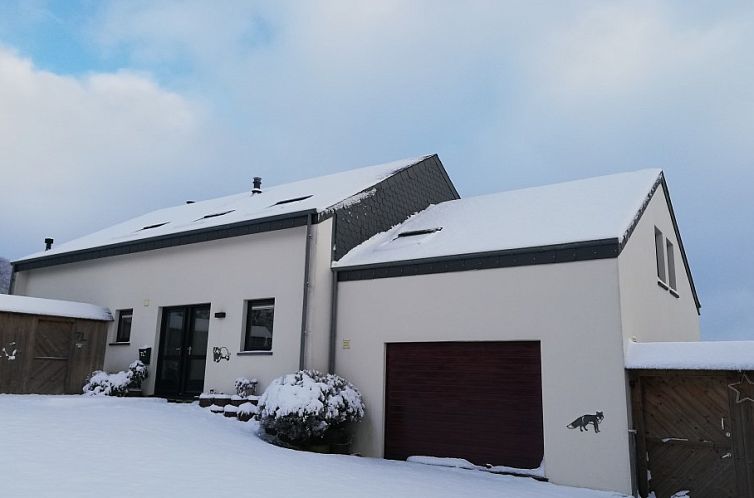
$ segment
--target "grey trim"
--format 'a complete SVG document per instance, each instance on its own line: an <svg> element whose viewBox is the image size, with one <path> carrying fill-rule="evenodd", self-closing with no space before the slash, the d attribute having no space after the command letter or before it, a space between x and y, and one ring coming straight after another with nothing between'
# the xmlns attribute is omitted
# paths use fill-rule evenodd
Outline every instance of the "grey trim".
<svg viewBox="0 0 754 498"><path fill-rule="evenodd" d="M302 312L301 324L299 370L305 369L306 338L308 321L308 298L310 283L310 255L312 244L312 232L311 228L313 215L307 217L305 248L304 274L303 283Z"/></svg>
<svg viewBox="0 0 754 498"><path fill-rule="evenodd" d="M11 274L8 291L8 295L13 295L16 279L16 275L17 269L16 264L12 263L11 264Z"/></svg>
<svg viewBox="0 0 754 498"><path fill-rule="evenodd" d="M240 351L235 354L238 356L268 356L273 354L273 351Z"/></svg>
<svg viewBox="0 0 754 498"><path fill-rule="evenodd" d="M132 344L129 342L111 342L106 345L110 346L129 346Z"/></svg>
<svg viewBox="0 0 754 498"><path fill-rule="evenodd" d="M310 222L310 215L317 212L313 209L310 210L217 226L148 238L58 254L17 261L13 262L16 272L113 256L129 254L214 240L303 226Z"/></svg>
<svg viewBox="0 0 754 498"><path fill-rule="evenodd" d="M357 266L340 269L336 267L338 281L348 281L464 271L580 261L616 258L621 250L618 238L611 238L582 242L467 254Z"/></svg>

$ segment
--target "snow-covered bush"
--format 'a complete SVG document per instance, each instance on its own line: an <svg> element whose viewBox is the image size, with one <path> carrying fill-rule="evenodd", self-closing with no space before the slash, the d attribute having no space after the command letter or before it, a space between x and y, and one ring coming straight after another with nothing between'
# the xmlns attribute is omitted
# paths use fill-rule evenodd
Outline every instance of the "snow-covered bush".
<svg viewBox="0 0 754 498"><path fill-rule="evenodd" d="M140 360L136 360L130 364L127 371L131 374L131 378L129 386L138 389L146 378L148 378L148 369L146 365Z"/></svg>
<svg viewBox="0 0 754 498"><path fill-rule="evenodd" d="M249 379L244 377L240 377L234 380L234 384L237 395L245 398L251 395L254 395L256 390L256 386L258 382L257 379Z"/></svg>
<svg viewBox="0 0 754 498"><path fill-rule="evenodd" d="M88 395L119 396L126 396L129 387L135 388L139 388L141 384L148 376L148 369L141 361L137 360L130 364L127 370L110 374L103 371L94 371L89 377L83 388L83 394Z"/></svg>
<svg viewBox="0 0 754 498"><path fill-rule="evenodd" d="M125 372L123 371L111 374L101 371L95 371L90 376L83 388L84 395L95 396L123 396L127 393L128 387L131 381L131 375L129 371Z"/></svg>
<svg viewBox="0 0 754 498"><path fill-rule="evenodd" d="M283 376L273 381L259 400L259 418L261 425L268 434L273 434L283 442L300 445L324 439L342 429L348 424L360 420L364 415L365 408L361 395L357 389L345 379L333 374L325 374L312 370L303 370L296 373Z"/></svg>

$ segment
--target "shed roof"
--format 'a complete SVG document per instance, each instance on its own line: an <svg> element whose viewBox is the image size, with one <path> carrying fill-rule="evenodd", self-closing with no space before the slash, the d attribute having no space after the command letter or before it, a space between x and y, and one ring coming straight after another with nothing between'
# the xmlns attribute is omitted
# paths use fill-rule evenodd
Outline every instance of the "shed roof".
<svg viewBox="0 0 754 498"><path fill-rule="evenodd" d="M625 368L638 370L651 369L694 370L754 370L754 341L702 341L698 342L669 342L629 343L625 359Z"/></svg>
<svg viewBox="0 0 754 498"><path fill-rule="evenodd" d="M50 250L31 254L13 262L18 263L65 254L120 244L163 237L258 220L272 219L312 212L322 213L335 208L342 203L351 201L354 196L364 196L371 187L402 170L420 162L430 156L415 157L275 186L262 186L262 193L252 195L251 190L238 194L156 210L85 236L57 245Z"/></svg>
<svg viewBox="0 0 754 498"><path fill-rule="evenodd" d="M0 312L20 313L25 314L51 316L75 318L103 321L112 321L113 317L109 309L99 306L86 303L13 295L0 294Z"/></svg>
<svg viewBox="0 0 754 498"><path fill-rule="evenodd" d="M629 234L652 194L664 176L660 169L646 169L637 171L455 200L431 206L388 231L376 235L350 251L334 265L339 268L364 266L377 264L526 248L611 239L617 239L620 244Z"/></svg>

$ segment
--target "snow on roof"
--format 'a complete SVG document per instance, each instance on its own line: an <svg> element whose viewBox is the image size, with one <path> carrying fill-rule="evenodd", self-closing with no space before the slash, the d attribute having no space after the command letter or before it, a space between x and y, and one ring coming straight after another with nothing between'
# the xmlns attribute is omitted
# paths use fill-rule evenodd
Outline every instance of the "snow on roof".
<svg viewBox="0 0 754 498"><path fill-rule="evenodd" d="M334 264L337 268L465 254L615 238L622 240L662 174L658 168L637 171L455 200L431 206L388 231L376 235L355 248Z"/></svg>
<svg viewBox="0 0 754 498"><path fill-rule="evenodd" d="M430 156L421 156L304 180L276 186L262 186L262 193L252 195L250 190L243 193L161 209L140 216L99 231L59 245L48 251L42 251L23 257L20 261L137 240L270 217L314 210L321 213L340 203L347 203L349 199L396 173L425 159ZM363 199L363 195L353 202Z"/></svg>
<svg viewBox="0 0 754 498"><path fill-rule="evenodd" d="M629 343L625 359L625 368L630 369L669 369L692 370L754 370L754 341L702 341L698 342L671 342Z"/></svg>
<svg viewBox="0 0 754 498"><path fill-rule="evenodd" d="M39 315L77 318L104 321L113 321L112 313L106 308L91 304L78 302L66 301L14 295L10 295L0 294L0 312L6 312Z"/></svg>

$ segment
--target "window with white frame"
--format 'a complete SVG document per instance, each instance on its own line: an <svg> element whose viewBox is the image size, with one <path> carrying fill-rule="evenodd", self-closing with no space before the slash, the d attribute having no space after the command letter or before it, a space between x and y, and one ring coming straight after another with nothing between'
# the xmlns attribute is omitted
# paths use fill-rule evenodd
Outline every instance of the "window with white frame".
<svg viewBox="0 0 754 498"><path fill-rule="evenodd" d="M675 245L667 238L666 238L661 230L655 227L655 242L656 262L658 285L664 289L669 291L673 296L678 297L675 261Z"/></svg>

